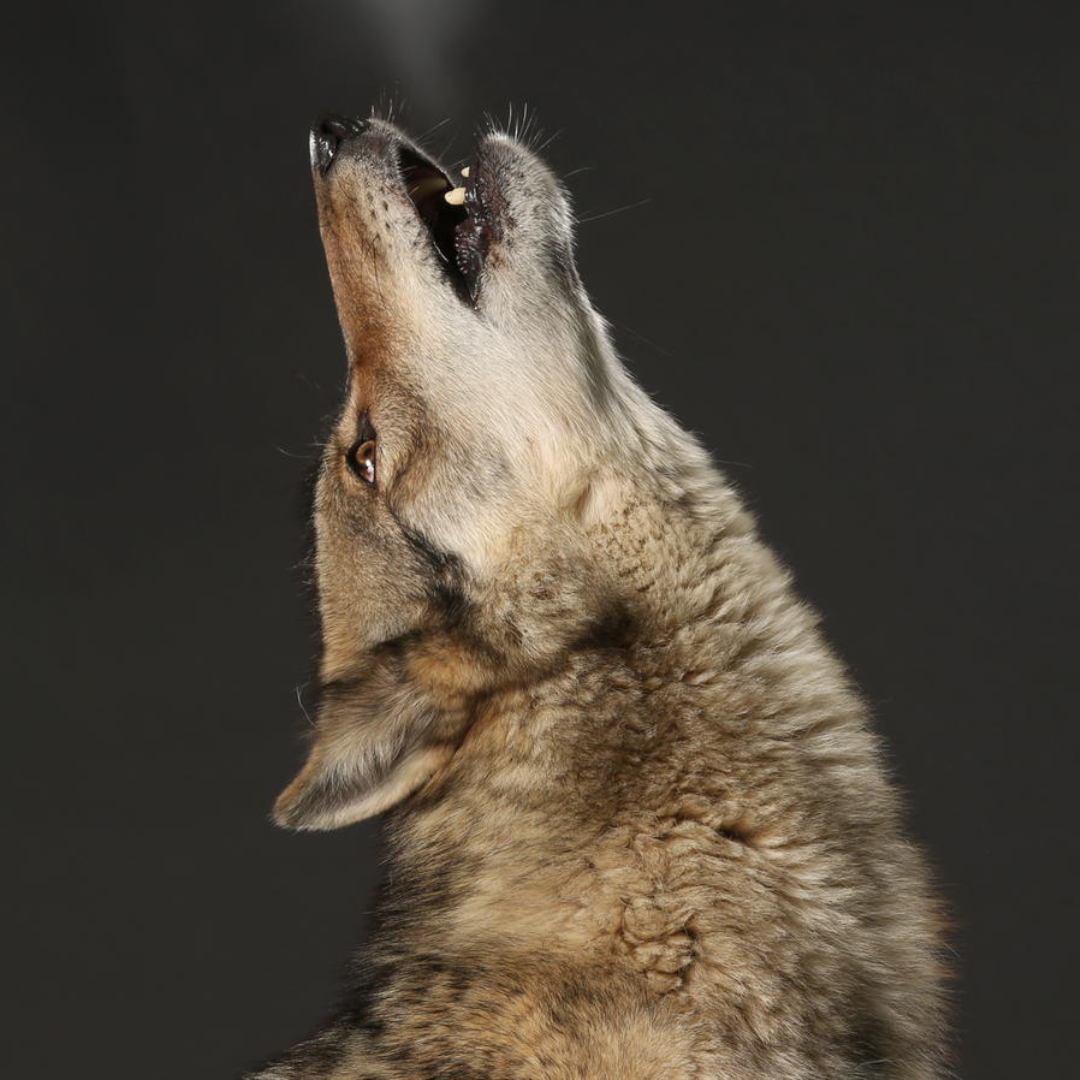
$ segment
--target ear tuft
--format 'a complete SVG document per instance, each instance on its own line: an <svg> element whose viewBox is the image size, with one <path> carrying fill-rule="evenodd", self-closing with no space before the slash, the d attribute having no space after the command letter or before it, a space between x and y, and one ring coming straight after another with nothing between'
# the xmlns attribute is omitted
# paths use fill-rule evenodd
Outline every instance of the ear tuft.
<svg viewBox="0 0 1080 1080"><path fill-rule="evenodd" d="M396 659L378 661L371 675L356 683L334 684L324 689L314 740L304 767L274 803L273 821L284 828L309 831L331 830L367 819L397 804L423 786L453 755L463 721L436 708L406 679L402 664Z"/></svg>
<svg viewBox="0 0 1080 1080"><path fill-rule="evenodd" d="M300 831L327 831L353 824L374 816L402 801L425 784L453 755L452 747L445 746L420 748L406 755L380 775L372 774L366 778L343 776L338 769L308 763L276 800L272 818L278 826Z"/></svg>

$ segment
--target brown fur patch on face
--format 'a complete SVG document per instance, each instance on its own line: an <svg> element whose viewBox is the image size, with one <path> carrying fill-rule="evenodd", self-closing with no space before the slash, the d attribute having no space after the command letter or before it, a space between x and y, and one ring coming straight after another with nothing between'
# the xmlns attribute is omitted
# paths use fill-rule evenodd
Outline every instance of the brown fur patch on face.
<svg viewBox="0 0 1080 1080"><path fill-rule="evenodd" d="M406 660L410 677L435 701L443 707L457 710L472 709L477 698L492 689L499 679L497 657L489 653L480 654L464 645L459 636L449 632L438 632L420 638L407 649Z"/></svg>
<svg viewBox="0 0 1080 1080"><path fill-rule="evenodd" d="M319 202L320 223L339 319L350 357L368 364L377 363L400 338L395 332L392 311L380 283L390 274L384 235L388 225L381 224L372 195L361 193L356 200L349 194L336 193L321 195Z"/></svg>

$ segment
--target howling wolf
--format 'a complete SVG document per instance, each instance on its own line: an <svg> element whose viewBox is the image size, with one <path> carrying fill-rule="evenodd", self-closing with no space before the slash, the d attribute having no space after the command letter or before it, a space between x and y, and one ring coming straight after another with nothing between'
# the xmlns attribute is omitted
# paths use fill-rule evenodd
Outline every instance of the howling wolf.
<svg viewBox="0 0 1080 1080"><path fill-rule="evenodd" d="M339 1011L311 1038L251 1075L262 1080L933 1080L946 1074L941 914L920 855L908 840L865 708L737 496L697 442L644 394L622 367L574 267L572 210L563 186L525 144L501 131L485 135L459 183L390 122L326 117L310 133L319 219L348 359L346 398L323 458L313 506L322 644L320 709L306 763L275 804L275 821L294 830L329 830L385 812L390 864L376 933L359 954Z"/></svg>

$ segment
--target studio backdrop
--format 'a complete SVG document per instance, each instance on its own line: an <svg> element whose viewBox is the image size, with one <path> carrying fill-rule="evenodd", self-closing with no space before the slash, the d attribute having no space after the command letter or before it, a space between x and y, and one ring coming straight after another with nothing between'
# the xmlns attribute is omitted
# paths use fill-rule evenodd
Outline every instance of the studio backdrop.
<svg viewBox="0 0 1080 1080"><path fill-rule="evenodd" d="M343 957L361 937L380 871L377 823L323 835L288 835L268 823L269 804L299 764L317 650L307 561L309 481L345 378L345 361L317 230L307 157L307 126L320 111L387 111L449 163L466 161L479 126L526 127L574 196L581 273L634 377L704 441L752 507L871 704L919 841L928 851L953 919L960 1074L973 1080L1072 1076L1076 993L1075 456L1079 153L1074 21L1020 5L673 3L632 8L598 3L390 0L218 4L188 3L10 5L1 17L4 165L1 171L4 478L0 510L3 569L5 925L2 1072L11 1077L164 1080L227 1077L307 1034L333 999Z"/></svg>

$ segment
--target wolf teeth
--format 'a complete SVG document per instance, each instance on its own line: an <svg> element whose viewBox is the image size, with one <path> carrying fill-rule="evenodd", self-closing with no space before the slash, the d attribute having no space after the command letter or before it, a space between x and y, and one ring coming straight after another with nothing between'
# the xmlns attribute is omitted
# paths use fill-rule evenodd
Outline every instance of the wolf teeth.
<svg viewBox="0 0 1080 1080"><path fill-rule="evenodd" d="M461 177L468 178L470 170L470 166L464 166L460 171Z"/></svg>
<svg viewBox="0 0 1080 1080"><path fill-rule="evenodd" d="M464 202L466 190L463 186L446 191L444 197L447 203L454 206L461 206Z"/></svg>

